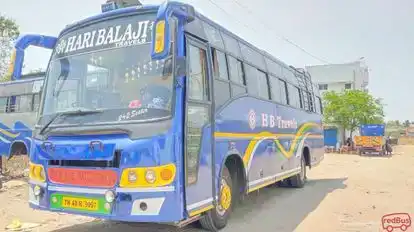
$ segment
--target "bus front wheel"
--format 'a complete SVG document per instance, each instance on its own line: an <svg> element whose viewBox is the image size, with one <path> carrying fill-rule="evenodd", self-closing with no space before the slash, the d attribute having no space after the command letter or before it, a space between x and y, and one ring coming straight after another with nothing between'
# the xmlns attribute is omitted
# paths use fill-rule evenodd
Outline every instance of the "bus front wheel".
<svg viewBox="0 0 414 232"><path fill-rule="evenodd" d="M235 197L232 178L230 173L227 167L225 166L222 171L220 182L220 194L217 203L216 207L206 213L204 217L200 219L200 223L204 229L211 231L216 231L225 227L226 225L234 203L234 195Z"/></svg>
<svg viewBox="0 0 414 232"><path fill-rule="evenodd" d="M301 169L299 173L294 176L290 177L289 180L291 186L296 188L300 188L304 187L306 180L306 162L304 157L302 154L301 161Z"/></svg>

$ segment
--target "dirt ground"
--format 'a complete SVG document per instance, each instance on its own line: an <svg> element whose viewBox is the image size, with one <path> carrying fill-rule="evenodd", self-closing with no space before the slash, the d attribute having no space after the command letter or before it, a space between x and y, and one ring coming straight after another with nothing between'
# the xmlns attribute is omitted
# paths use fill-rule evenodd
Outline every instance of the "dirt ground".
<svg viewBox="0 0 414 232"><path fill-rule="evenodd" d="M414 211L414 146L397 146L392 157L361 157L357 155L339 154L326 154L325 159L320 166L308 171L308 182L306 187L302 189L296 189L269 187L249 196L246 201L235 210L227 227L221 231L232 232L250 231L265 232L292 232L310 232L319 231L323 232L374 231L384 231L381 227L381 219L383 215L393 213L410 213L413 221ZM31 231L48 232L85 232L90 230L103 232L120 231L160 231L158 226L116 224L85 217L35 211L28 207L27 198L27 186L24 180L14 180L5 184L5 188L0 194L0 231L4 231L6 226L16 219L23 223L34 223ZM187 227L184 231L202 231L194 226ZM414 224L406 231L414 231ZM162 231L171 231L170 228Z"/></svg>

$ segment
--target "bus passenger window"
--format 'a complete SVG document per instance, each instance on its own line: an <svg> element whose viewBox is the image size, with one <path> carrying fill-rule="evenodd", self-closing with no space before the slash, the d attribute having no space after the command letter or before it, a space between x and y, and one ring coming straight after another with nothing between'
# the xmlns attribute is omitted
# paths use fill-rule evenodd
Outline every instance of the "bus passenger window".
<svg viewBox="0 0 414 232"><path fill-rule="evenodd" d="M271 93L272 100L283 104L287 104L286 91L286 82L278 78L273 76L269 76L270 85Z"/></svg>
<svg viewBox="0 0 414 232"><path fill-rule="evenodd" d="M16 100L14 106L14 111L17 112L31 112L32 110L32 102L33 100L32 95L22 95L20 96L16 96Z"/></svg>
<svg viewBox="0 0 414 232"><path fill-rule="evenodd" d="M288 89L289 101L289 105L290 105L297 108L301 108L300 95L299 89L295 86L291 84L288 84Z"/></svg>
<svg viewBox="0 0 414 232"><path fill-rule="evenodd" d="M266 73L262 72L258 70L257 71L257 85L259 92L259 96L264 99L270 99L269 92L268 82Z"/></svg>
<svg viewBox="0 0 414 232"><path fill-rule="evenodd" d="M214 77L217 78L225 80L228 80L227 62L226 61L225 54L219 51L214 49L212 53L213 53L213 69Z"/></svg>
<svg viewBox="0 0 414 232"><path fill-rule="evenodd" d="M33 97L33 111L37 112L39 108L40 103L40 99L41 97L39 93L38 94L34 94Z"/></svg>
<svg viewBox="0 0 414 232"><path fill-rule="evenodd" d="M287 104L287 89L286 82L282 80L280 80L280 85L281 85L280 89L281 95L281 103L286 104Z"/></svg>
<svg viewBox="0 0 414 232"><path fill-rule="evenodd" d="M7 108L8 98L6 97L1 97L0 100L0 112L2 113L7 112Z"/></svg>
<svg viewBox="0 0 414 232"><path fill-rule="evenodd" d="M189 51L188 53L190 58L189 73L189 98L193 100L198 100L203 101L208 100L208 92L206 64L206 54L205 50L196 47L189 44Z"/></svg>
<svg viewBox="0 0 414 232"><path fill-rule="evenodd" d="M244 65L245 69L246 76L247 82L247 86L249 94L265 99L269 99L269 96L267 78L266 74L253 67L249 65L246 64Z"/></svg>
<svg viewBox="0 0 414 232"><path fill-rule="evenodd" d="M240 61L230 56L228 56L229 67L230 75L230 80L240 85L244 85L245 83L243 76L243 74L242 65Z"/></svg>

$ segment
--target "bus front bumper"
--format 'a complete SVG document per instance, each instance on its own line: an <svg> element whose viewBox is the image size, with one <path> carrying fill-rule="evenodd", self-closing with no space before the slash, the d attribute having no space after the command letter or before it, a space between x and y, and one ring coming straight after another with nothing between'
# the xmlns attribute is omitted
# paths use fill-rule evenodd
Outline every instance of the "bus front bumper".
<svg viewBox="0 0 414 232"><path fill-rule="evenodd" d="M120 188L109 189L93 188L86 188L63 186L48 185L44 183L37 183L29 182L29 203L31 208L42 210L68 213L88 216L119 221L142 222L168 223L181 221L183 219L182 206L179 194L176 193L174 186L170 186L153 188L136 188L132 189Z"/></svg>

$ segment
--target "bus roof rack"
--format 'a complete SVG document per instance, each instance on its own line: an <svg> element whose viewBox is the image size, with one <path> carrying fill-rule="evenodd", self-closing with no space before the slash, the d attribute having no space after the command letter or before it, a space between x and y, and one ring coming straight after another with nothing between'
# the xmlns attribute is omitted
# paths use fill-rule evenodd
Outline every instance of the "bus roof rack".
<svg viewBox="0 0 414 232"><path fill-rule="evenodd" d="M142 3L138 0L107 0L106 3L105 3L101 5L101 9L102 13L109 11L115 10L120 8L124 8L128 7L137 6L137 7L142 6Z"/></svg>

